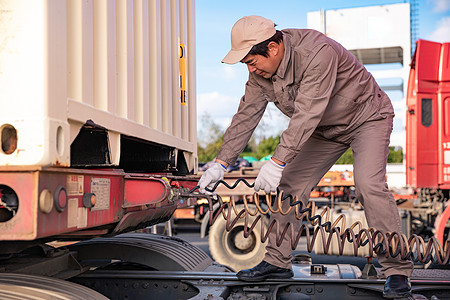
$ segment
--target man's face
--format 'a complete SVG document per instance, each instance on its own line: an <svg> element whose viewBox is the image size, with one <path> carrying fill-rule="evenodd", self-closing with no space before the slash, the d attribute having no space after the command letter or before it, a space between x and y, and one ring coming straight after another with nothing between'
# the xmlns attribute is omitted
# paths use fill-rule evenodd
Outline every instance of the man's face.
<svg viewBox="0 0 450 300"><path fill-rule="evenodd" d="M249 54L242 59L241 62L246 64L248 68L249 72L254 73L258 75L268 79L273 76L276 72L281 62L283 56L284 50L282 42L280 45L273 42L269 43L269 56L267 57L260 55L253 55Z"/></svg>
<svg viewBox="0 0 450 300"><path fill-rule="evenodd" d="M277 69L279 64L276 64L274 60L273 60L270 55L269 57L265 57L261 55L253 55L249 54L241 61L247 65L249 72L254 73L268 79L269 78L273 75L274 75Z"/></svg>

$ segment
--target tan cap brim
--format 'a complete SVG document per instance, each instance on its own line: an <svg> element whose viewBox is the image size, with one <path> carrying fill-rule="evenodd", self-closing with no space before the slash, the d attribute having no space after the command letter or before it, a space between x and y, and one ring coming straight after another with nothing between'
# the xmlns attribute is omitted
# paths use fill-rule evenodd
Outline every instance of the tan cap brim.
<svg viewBox="0 0 450 300"><path fill-rule="evenodd" d="M222 61L222 63L233 64L235 64L241 61L250 51L253 46L251 46L249 47L244 49L238 50L230 50L227 55L226 55Z"/></svg>

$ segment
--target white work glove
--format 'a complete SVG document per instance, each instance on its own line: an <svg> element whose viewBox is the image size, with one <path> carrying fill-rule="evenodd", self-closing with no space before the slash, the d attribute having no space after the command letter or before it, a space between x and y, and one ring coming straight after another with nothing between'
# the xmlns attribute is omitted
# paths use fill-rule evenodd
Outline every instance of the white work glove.
<svg viewBox="0 0 450 300"><path fill-rule="evenodd" d="M284 168L286 166L282 166L276 163L271 159L262 166L260 171L255 181L254 186L255 191L264 190L265 193L275 192L280 182Z"/></svg>
<svg viewBox="0 0 450 300"><path fill-rule="evenodd" d="M217 182L224 179L224 174L226 170L226 168L221 164L216 162L208 169L207 169L201 177L198 183L199 185L199 191L204 194L211 195L212 195L215 199L217 194L215 191L213 192L206 191L205 188L212 189Z"/></svg>

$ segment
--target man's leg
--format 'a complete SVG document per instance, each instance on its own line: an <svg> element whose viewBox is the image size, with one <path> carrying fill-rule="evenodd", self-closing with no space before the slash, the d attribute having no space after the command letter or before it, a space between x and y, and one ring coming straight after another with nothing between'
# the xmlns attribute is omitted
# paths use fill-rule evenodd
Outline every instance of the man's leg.
<svg viewBox="0 0 450 300"><path fill-rule="evenodd" d="M284 191L285 195L290 194L297 197L303 204L303 208L308 204L311 191L325 174L343 153L348 149L348 145L321 138L313 135L308 141L293 161L288 164L285 169L279 187L280 191ZM275 226L269 236L268 243L266 247L267 251L264 260L269 263L282 268L291 268L292 255L291 238L290 229L278 248L276 242L277 236ZM293 225L295 234L300 230L301 222L295 217L295 211L293 208L290 213L286 215L276 214L271 215L270 221L275 219L279 225L280 231L289 223ZM286 211L290 205L287 199L283 204L283 210Z"/></svg>
<svg viewBox="0 0 450 300"><path fill-rule="evenodd" d="M395 200L389 190L386 181L386 168L387 158L389 151L389 142L392 129L392 118L388 117L387 119L368 122L356 130L352 135L351 146L353 150L355 183L358 200L363 204L368 225L383 232L397 232L402 233L401 221ZM413 269L413 265L411 261L401 260L400 256L393 258L380 254L377 259L382 266L382 273L387 277L393 275L397 275L386 281L392 283L400 274L405 280L411 276Z"/></svg>
<svg viewBox="0 0 450 300"><path fill-rule="evenodd" d="M336 161L349 147L343 144L324 139L313 135L306 143L295 159L288 164L284 170L279 189L286 194L297 195L299 200L303 202L303 207L305 207L309 199L311 189L316 186L323 176ZM264 260L259 264L251 269L243 270L237 273L238 278L245 281L259 281L268 278L287 278L292 277L292 251L290 233L285 236L280 246L277 246L276 226L274 226L270 232ZM270 215L270 222L276 219L281 232L288 221L294 228L294 232L298 233L301 223L296 217L294 208L286 216L279 213ZM283 201L283 211L287 211L289 207L289 200ZM278 209L278 203L273 204L274 209Z"/></svg>

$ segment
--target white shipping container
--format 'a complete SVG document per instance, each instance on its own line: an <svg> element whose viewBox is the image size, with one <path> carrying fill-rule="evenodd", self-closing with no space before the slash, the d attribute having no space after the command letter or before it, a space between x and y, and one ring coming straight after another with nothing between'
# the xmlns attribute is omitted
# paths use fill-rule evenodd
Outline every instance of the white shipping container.
<svg viewBox="0 0 450 300"><path fill-rule="evenodd" d="M166 146L184 154L189 170L196 170L197 161L195 71L195 29L194 0L24 0L0 0L0 128L2 139L0 154L0 166L70 166L70 146L88 119L108 130L109 145L111 165L119 165L121 145L121 134Z"/></svg>

